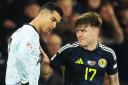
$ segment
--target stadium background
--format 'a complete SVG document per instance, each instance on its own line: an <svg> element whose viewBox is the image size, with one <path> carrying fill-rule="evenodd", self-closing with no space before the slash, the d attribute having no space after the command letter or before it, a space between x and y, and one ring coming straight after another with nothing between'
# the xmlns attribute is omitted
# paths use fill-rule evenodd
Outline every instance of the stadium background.
<svg viewBox="0 0 128 85"><path fill-rule="evenodd" d="M5 81L6 65L7 60L8 56L7 51L7 46L8 40L11 34L17 29L23 25L23 24L28 23L37 15L40 9L40 6L48 2L55 2L63 9L64 13L64 17L60 24L59 23L54 31L54 33L55 33L61 37L62 41L62 45L64 45L69 42L73 42L76 41L74 26L74 23L77 17L81 14L85 12L92 11L98 12L101 16L103 20L102 31L99 40L104 44L112 48L113 48L117 55L118 65L119 71L120 85L128 85L128 68L127 64L128 58L128 12L128 0L0 0L0 85L5 85ZM44 43L40 43L43 45L41 46L45 46Z"/></svg>

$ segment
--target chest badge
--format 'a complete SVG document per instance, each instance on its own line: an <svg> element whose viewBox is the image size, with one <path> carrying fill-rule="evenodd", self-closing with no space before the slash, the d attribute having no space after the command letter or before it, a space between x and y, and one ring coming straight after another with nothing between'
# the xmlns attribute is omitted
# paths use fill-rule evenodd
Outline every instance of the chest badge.
<svg viewBox="0 0 128 85"><path fill-rule="evenodd" d="M84 64L83 60L81 59L83 58L80 58L76 60L75 63L78 64Z"/></svg>
<svg viewBox="0 0 128 85"><path fill-rule="evenodd" d="M102 60L101 58L98 62L98 64L101 68L105 68L107 64L107 61L106 60L102 58Z"/></svg>

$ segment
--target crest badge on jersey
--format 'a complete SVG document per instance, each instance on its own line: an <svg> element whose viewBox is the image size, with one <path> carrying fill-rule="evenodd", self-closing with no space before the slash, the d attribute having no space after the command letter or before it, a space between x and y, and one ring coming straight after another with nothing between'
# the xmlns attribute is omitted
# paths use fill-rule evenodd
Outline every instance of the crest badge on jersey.
<svg viewBox="0 0 128 85"><path fill-rule="evenodd" d="M101 68L105 68L107 64L107 61L106 60L102 58L103 59L99 59L98 64Z"/></svg>

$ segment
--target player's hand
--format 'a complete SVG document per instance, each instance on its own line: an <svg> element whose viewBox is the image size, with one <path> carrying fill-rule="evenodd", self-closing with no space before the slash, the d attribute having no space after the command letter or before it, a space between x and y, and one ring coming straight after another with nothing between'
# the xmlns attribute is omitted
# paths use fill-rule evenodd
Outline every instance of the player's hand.
<svg viewBox="0 0 128 85"><path fill-rule="evenodd" d="M42 60L43 63L48 64L50 63L50 61L47 55L43 50L44 49L40 48Z"/></svg>

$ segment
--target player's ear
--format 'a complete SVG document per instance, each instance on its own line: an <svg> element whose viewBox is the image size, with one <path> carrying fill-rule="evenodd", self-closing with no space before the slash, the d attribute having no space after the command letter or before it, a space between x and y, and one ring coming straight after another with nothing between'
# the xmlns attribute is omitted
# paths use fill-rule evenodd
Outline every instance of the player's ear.
<svg viewBox="0 0 128 85"><path fill-rule="evenodd" d="M39 15L41 16L45 15L44 14L43 10L40 10Z"/></svg>
<svg viewBox="0 0 128 85"><path fill-rule="evenodd" d="M97 32L99 35L100 30L101 29L97 28Z"/></svg>
<svg viewBox="0 0 128 85"><path fill-rule="evenodd" d="M95 32L97 36L99 35L100 31L100 29L99 28L95 28Z"/></svg>

